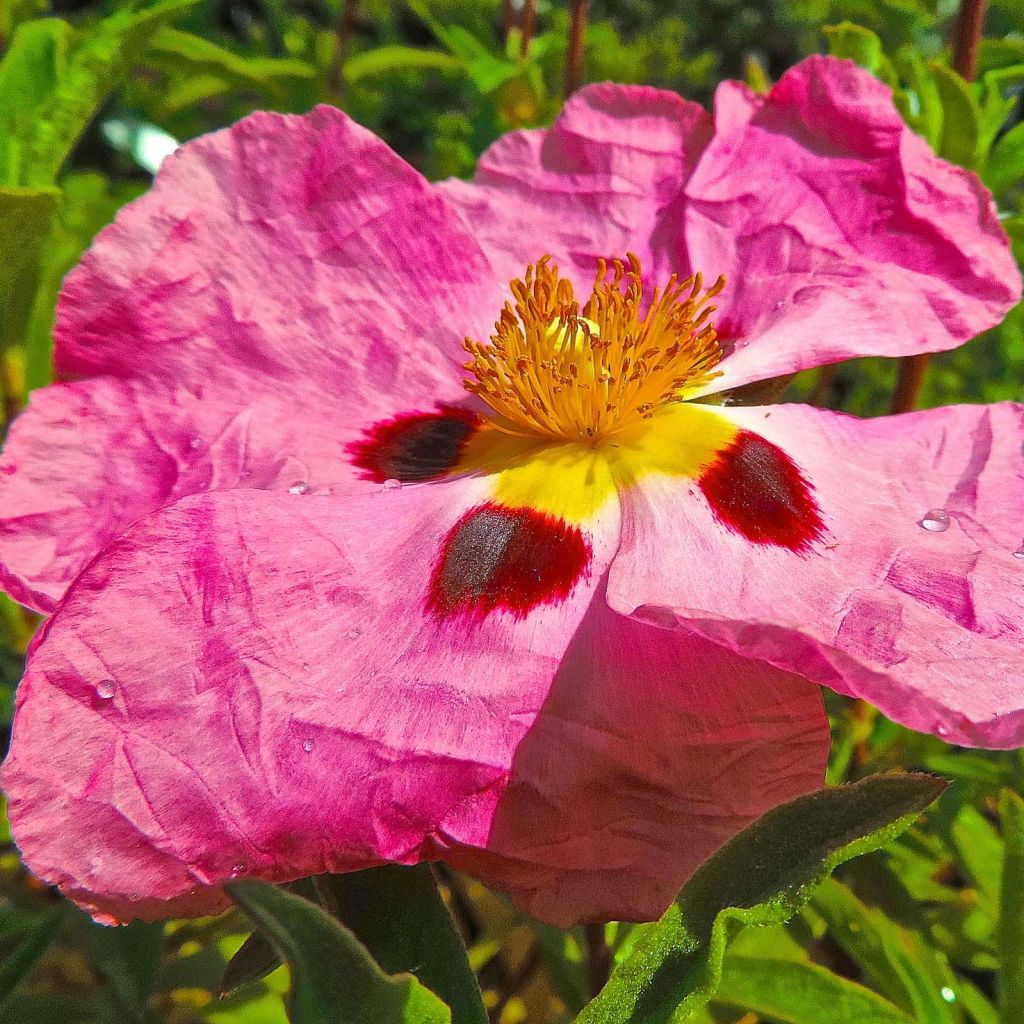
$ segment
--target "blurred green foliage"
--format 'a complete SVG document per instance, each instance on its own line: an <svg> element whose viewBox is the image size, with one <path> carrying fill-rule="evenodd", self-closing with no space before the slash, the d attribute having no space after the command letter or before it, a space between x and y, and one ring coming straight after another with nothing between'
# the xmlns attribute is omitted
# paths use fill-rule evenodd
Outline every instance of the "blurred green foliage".
<svg viewBox="0 0 1024 1024"><path fill-rule="evenodd" d="M143 191L160 159L178 142L230 123L257 107L302 112L319 101L339 104L432 178L470 175L481 151L505 130L548 123L563 101L569 11L566 3L537 0L528 40L522 32L523 5L487 0L90 0L0 0L0 362L4 423L22 407L28 390L49 382L53 310L62 277L122 204ZM968 752L901 729L863 705L829 695L834 746L828 781L837 783L892 769L923 769L954 780L937 807L883 851L849 862L788 923L744 931L729 944L714 1000L687 1018L699 1024L843 1024L1020 1024L1024 1019L1024 818L1022 754ZM686 7L649 0L593 0L584 51L584 79L650 83L707 102L722 77L738 77L761 89L808 52L829 51L856 60L893 87L903 117L941 154L976 171L996 195L1000 215L1024 260L1024 19L1019 0L990 0L976 83L965 83L948 65L953 0L710 0ZM251 929L240 912L215 919L111 929L97 927L22 869L0 813L0 1019L25 1024L123 1024L127 1022L281 1024L288 971L255 939L233 964L238 988L218 999L226 968ZM539 926L469 879L444 873L443 894L462 930L492 1021L568 1022L588 995L587 935ZM967 347L934 358L923 396L924 404L1019 399L1024 368L1024 306ZM864 415L885 411L896 371L889 360L863 360L795 379L790 396ZM6 599L0 599L0 719L6 737L23 653L36 622ZM626 961L654 926L608 925L603 932L613 962ZM284 897L255 915L302 915L302 905ZM340 930L324 939L358 960Z"/></svg>

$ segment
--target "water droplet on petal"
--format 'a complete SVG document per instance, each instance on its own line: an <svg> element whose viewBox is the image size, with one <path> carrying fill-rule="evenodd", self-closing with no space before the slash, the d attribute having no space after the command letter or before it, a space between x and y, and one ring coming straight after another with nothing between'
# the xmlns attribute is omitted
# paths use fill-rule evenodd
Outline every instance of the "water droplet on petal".
<svg viewBox="0 0 1024 1024"><path fill-rule="evenodd" d="M103 700L108 700L113 698L116 692L116 684L114 680L110 679L105 679L96 684L96 692L98 697Z"/></svg>
<svg viewBox="0 0 1024 1024"><path fill-rule="evenodd" d="M940 990L940 994L945 1001L952 1004L956 999L956 995L953 989L947 986L943 986Z"/></svg>
<svg viewBox="0 0 1024 1024"><path fill-rule="evenodd" d="M234 878L240 876L246 869L246 864L243 862L239 862L234 865L231 870L231 877Z"/></svg>
<svg viewBox="0 0 1024 1024"><path fill-rule="evenodd" d="M392 478L386 480L383 485L384 489L389 490L396 490L402 488L402 481Z"/></svg>
<svg viewBox="0 0 1024 1024"><path fill-rule="evenodd" d="M303 750L308 753L312 751L315 745L315 741L311 738L307 738L303 740L302 745Z"/></svg>
<svg viewBox="0 0 1024 1024"><path fill-rule="evenodd" d="M354 627L349 630L347 634L348 638L354 640L359 638L362 634L362 630L358 627Z"/></svg>
<svg viewBox="0 0 1024 1024"><path fill-rule="evenodd" d="M302 662L302 669L306 672L312 671L312 667L310 663L306 662Z"/></svg>
<svg viewBox="0 0 1024 1024"><path fill-rule="evenodd" d="M1024 560L1024 548L1020 548L1012 552L1012 557L1020 560Z"/></svg>
<svg viewBox="0 0 1024 1024"><path fill-rule="evenodd" d="M307 494L311 489L310 485L304 481L299 481L292 484L288 489L289 493L296 495L300 495Z"/></svg>
<svg viewBox="0 0 1024 1024"><path fill-rule="evenodd" d="M943 737L949 735L951 730L947 724L943 723L939 723L936 727L936 732L939 736Z"/></svg>
<svg viewBox="0 0 1024 1024"><path fill-rule="evenodd" d="M189 442L189 448L194 451L199 449L202 445L202 440L198 437L193 437Z"/></svg>
<svg viewBox="0 0 1024 1024"><path fill-rule="evenodd" d="M944 509L938 508L934 508L927 511L919 523L921 527L931 532L944 532L950 527L950 518L948 514Z"/></svg>

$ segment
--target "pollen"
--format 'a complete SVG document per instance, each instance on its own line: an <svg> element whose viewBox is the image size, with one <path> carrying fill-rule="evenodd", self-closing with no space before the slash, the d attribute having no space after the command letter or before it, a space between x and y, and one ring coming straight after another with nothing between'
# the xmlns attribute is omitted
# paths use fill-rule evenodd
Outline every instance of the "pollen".
<svg viewBox="0 0 1024 1024"><path fill-rule="evenodd" d="M548 256L527 267L524 277L510 282L514 303L507 301L487 343L467 338L463 345L470 356L464 387L481 398L496 413L492 424L508 433L549 437L558 440L599 442L651 418L660 407L692 398L715 377L722 352L710 318L715 308L710 302L724 288L724 277L706 289L699 273L682 281L675 275L645 298L639 259L630 253L626 260L599 261L594 289L581 310L569 280L562 278Z"/></svg>

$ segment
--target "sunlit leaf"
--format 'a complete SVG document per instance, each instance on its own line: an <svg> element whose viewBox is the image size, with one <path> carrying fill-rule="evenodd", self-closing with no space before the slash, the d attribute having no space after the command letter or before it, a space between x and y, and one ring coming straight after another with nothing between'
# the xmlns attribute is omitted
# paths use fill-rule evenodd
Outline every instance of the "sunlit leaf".
<svg viewBox="0 0 1024 1024"><path fill-rule="evenodd" d="M819 791L774 809L738 835L699 869L661 920L644 934L633 953L616 968L607 986L579 1015L578 1024L656 1024L681 1020L712 997L721 975L723 956L730 933L743 926L779 923L788 920L840 863L889 844L946 785L933 777L917 775L874 776L854 785Z"/></svg>

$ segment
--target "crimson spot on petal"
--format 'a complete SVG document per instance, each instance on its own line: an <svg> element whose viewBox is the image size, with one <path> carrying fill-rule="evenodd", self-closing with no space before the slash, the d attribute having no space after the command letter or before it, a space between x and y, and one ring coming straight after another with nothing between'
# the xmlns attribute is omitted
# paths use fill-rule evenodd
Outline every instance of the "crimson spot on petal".
<svg viewBox="0 0 1024 1024"><path fill-rule="evenodd" d="M699 484L717 519L726 526L756 543L780 546L795 552L803 552L824 533L824 524L810 485L794 462L781 449L753 432L741 430L731 444L721 452L702 474Z"/></svg>
<svg viewBox="0 0 1024 1024"><path fill-rule="evenodd" d="M436 479L455 466L469 437L484 420L478 413L454 406L443 405L438 412L428 413L417 412L401 414L391 419L377 423L366 431L364 437L348 446L348 451L354 465L362 470L362 478L380 482L395 478L403 483Z"/></svg>
<svg viewBox="0 0 1024 1024"><path fill-rule="evenodd" d="M461 614L480 619L500 608L521 619L537 605L558 603L568 597L577 581L587 573L592 550L579 529L557 517L527 508L512 509L490 502L469 510L448 532L433 572L426 607L441 619Z"/></svg>

